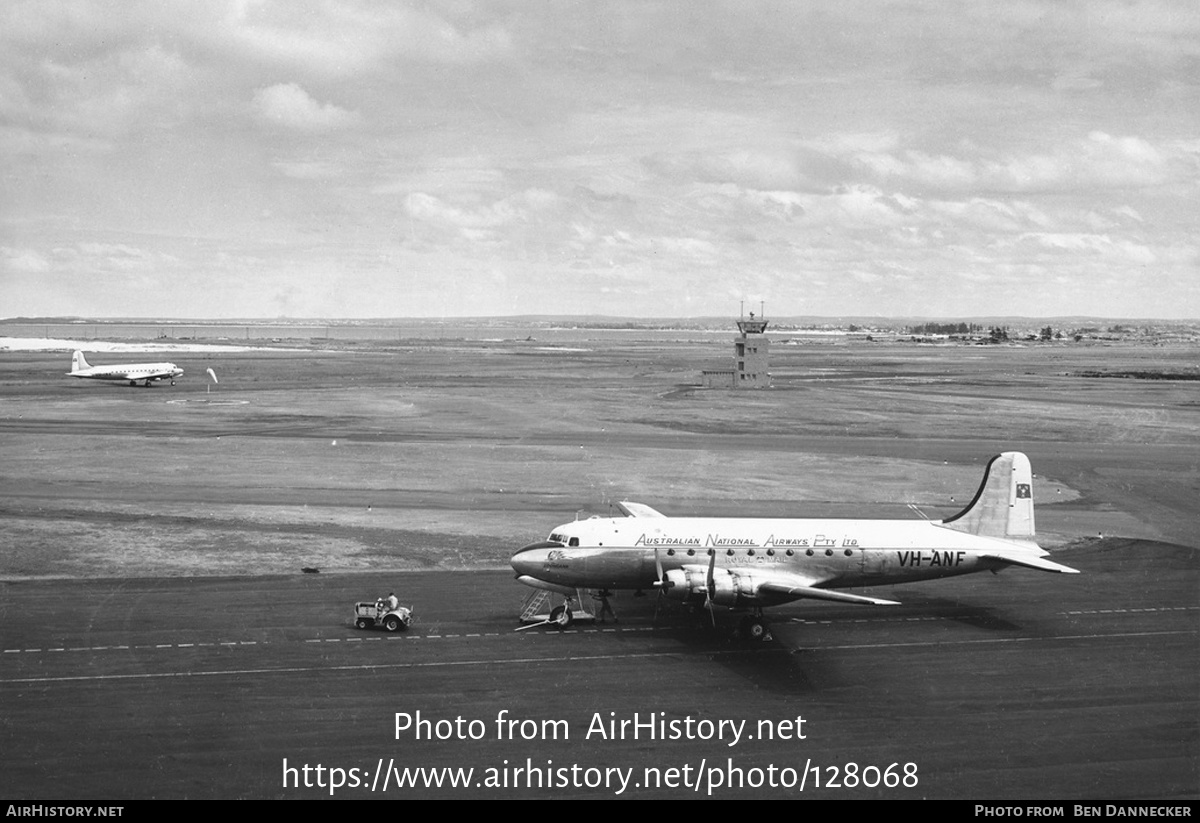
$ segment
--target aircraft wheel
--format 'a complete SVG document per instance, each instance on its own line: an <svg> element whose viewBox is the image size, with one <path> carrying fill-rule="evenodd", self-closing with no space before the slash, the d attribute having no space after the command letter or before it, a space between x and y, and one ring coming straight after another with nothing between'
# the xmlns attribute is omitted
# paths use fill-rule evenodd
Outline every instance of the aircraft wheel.
<svg viewBox="0 0 1200 823"><path fill-rule="evenodd" d="M760 642L766 640L769 634L768 629L764 621L758 618L747 618L742 625L742 631L745 637L751 641Z"/></svg>
<svg viewBox="0 0 1200 823"><path fill-rule="evenodd" d="M550 613L549 618L550 622L556 626L559 630L565 629L571 625L573 621L573 615L569 608L564 604L554 608Z"/></svg>
<svg viewBox="0 0 1200 823"><path fill-rule="evenodd" d="M355 623L356 628L361 629L365 629L370 628L371 622L365 618L358 618Z"/></svg>
<svg viewBox="0 0 1200 823"><path fill-rule="evenodd" d="M399 630L402 624L402 623L398 617L394 615L388 615L383 622L384 628L389 632L395 632Z"/></svg>

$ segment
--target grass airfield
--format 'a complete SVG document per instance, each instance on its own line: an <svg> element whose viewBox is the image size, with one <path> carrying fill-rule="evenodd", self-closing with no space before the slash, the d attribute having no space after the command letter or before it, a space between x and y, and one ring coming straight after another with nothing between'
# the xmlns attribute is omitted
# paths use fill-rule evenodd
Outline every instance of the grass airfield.
<svg viewBox="0 0 1200 823"><path fill-rule="evenodd" d="M1110 535L1200 546L1200 382L1084 377L1080 373L1139 371L1177 374L1198 368L1195 348L1122 345L937 346L859 341L774 346L772 390L741 392L699 389L699 369L726 365L733 347L724 337L613 344L601 335L553 346L530 341L426 341L316 349L93 356L100 363L171 359L187 371L176 386L135 387L65 377L67 356L60 352L0 353L0 426L4 439L0 497L6 527L0 537L0 579L285 574L309 567L325 572L506 567L511 552L575 516L608 515L617 500L637 500L670 514L940 518L969 502L989 457L1002 450L1025 450L1034 466L1039 537L1049 549Z"/></svg>
<svg viewBox="0 0 1200 823"><path fill-rule="evenodd" d="M97 355L93 363L173 360L188 371L176 387L133 388L64 377L69 352L0 352L0 507L0 611L6 618L0 669L0 765L14 798L331 798L329 787L289 785L280 765L462 767L577 765L591 769L737 768L819 768L824 780L844 764L919 766L917 786L721 787L712 797L1193 800L1199 793L1196 636L1200 402L1194 381L1081 377L1081 373L1194 373L1195 348L1088 345L972 347L816 342L775 347L773 390L743 393L698 390L699 369L728 365L729 338L615 343L600 336L551 346L531 341L447 341L247 351ZM673 514L936 518L958 511L972 497L991 454L1022 449L1034 463L1039 541L1083 573L1068 577L1023 570L870 590L903 603L885 610L806 601L770 610L775 641L747 646L707 620L668 600L658 620L656 598L616 597L621 624L514 632L522 587L506 568L510 553L574 516L609 513L612 501L634 499ZM598 740L583 736L595 717L615 714L773 723L805 716L807 740ZM417 710L432 718L563 720L571 739L416 740L393 735L393 713ZM400 798L617 797L611 786L556 788L476 784L391 790ZM418 624L403 636L350 627L351 603L393 588L416 607ZM623 797L710 796L691 786L638 784ZM360 786L337 797L379 796ZM222 382L205 387L210 366Z"/></svg>

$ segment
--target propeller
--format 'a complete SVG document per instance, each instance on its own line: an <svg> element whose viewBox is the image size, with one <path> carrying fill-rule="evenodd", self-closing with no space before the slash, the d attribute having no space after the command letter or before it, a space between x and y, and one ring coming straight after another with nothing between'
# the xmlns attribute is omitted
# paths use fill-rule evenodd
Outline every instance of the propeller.
<svg viewBox="0 0 1200 823"><path fill-rule="evenodd" d="M659 590L656 600L653 621L651 622L656 623L662 599L668 589L674 585L667 578L661 560L657 545L654 550L654 554L656 573L656 581L654 585Z"/></svg>
<svg viewBox="0 0 1200 823"><path fill-rule="evenodd" d="M716 626L716 622L713 601L716 592L714 570L715 572L716 548L711 550L709 567L706 584L706 603L714 629Z"/></svg>

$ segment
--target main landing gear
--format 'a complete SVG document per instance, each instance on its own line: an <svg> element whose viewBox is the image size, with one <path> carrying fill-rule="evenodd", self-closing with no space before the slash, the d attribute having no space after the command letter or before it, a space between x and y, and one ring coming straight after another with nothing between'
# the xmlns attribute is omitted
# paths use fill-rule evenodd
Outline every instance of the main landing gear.
<svg viewBox="0 0 1200 823"><path fill-rule="evenodd" d="M771 640L772 636L769 627L760 612L743 618L739 626L738 633L741 638L755 642L765 642Z"/></svg>
<svg viewBox="0 0 1200 823"><path fill-rule="evenodd" d="M744 615L726 636L729 640L753 643L767 642L774 639L769 625L763 615L761 609L755 609L752 613ZM729 626L721 622L710 612L708 616L703 619L703 623L715 632L719 626ZM688 608L697 617L709 610L697 604L691 604Z"/></svg>

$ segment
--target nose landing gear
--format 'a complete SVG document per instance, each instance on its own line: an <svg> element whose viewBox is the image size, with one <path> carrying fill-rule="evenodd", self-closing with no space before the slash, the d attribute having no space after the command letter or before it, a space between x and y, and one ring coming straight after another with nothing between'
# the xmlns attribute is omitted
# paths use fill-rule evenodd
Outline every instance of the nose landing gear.
<svg viewBox="0 0 1200 823"><path fill-rule="evenodd" d="M548 620L548 624L559 630L567 629L574 622L574 616L568 604L564 603L551 610Z"/></svg>

